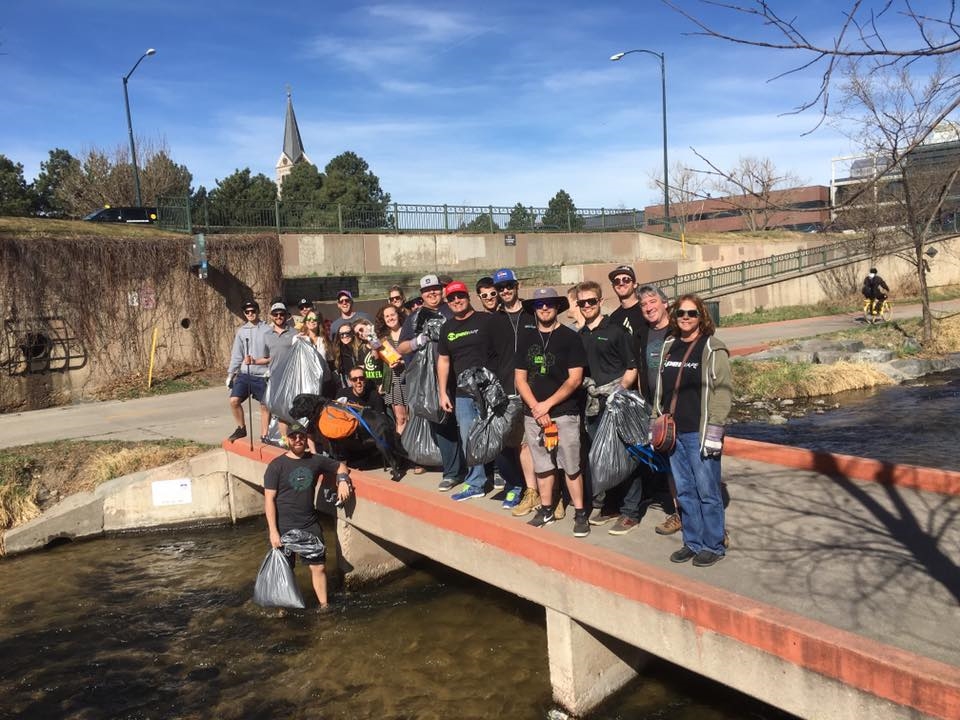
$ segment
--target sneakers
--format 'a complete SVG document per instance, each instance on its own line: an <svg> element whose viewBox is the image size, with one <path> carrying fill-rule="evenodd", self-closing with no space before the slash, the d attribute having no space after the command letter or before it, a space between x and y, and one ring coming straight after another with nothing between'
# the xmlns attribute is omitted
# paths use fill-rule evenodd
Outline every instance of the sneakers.
<svg viewBox="0 0 960 720"><path fill-rule="evenodd" d="M589 525L601 526L618 518L620 513L611 513L602 509L596 509L589 518Z"/></svg>
<svg viewBox="0 0 960 720"><path fill-rule="evenodd" d="M555 522L555 518L554 511L550 508L541 505L537 507L535 517L528 522L529 526L539 528Z"/></svg>
<svg viewBox="0 0 960 720"><path fill-rule="evenodd" d="M728 532L725 528L722 544L724 548L730 548L730 537Z"/></svg>
<svg viewBox="0 0 960 720"><path fill-rule="evenodd" d="M247 436L247 429L243 426L238 426L235 430L227 439L232 442L243 438Z"/></svg>
<svg viewBox="0 0 960 720"><path fill-rule="evenodd" d="M682 529L681 521L678 514L675 513L670 515L660 524L656 526L655 531L657 534L664 535L670 535L676 533Z"/></svg>
<svg viewBox="0 0 960 720"><path fill-rule="evenodd" d="M613 527L607 532L612 535L624 535L628 533L639 525L639 521L630 517L621 514Z"/></svg>
<svg viewBox="0 0 960 720"><path fill-rule="evenodd" d="M498 490L505 488L505 481L499 472L495 470L493 476L493 489Z"/></svg>
<svg viewBox="0 0 960 720"><path fill-rule="evenodd" d="M537 489L525 488L520 502L511 510L511 514L516 517L520 517L534 511L540 504L540 498Z"/></svg>
<svg viewBox="0 0 960 720"><path fill-rule="evenodd" d="M450 490L457 484L456 480L449 478L442 478L438 485L438 490L441 492L446 492Z"/></svg>
<svg viewBox="0 0 960 720"><path fill-rule="evenodd" d="M575 509L574 526L573 533L575 537L584 537L590 534L590 525L588 518L587 511L584 509Z"/></svg>
<svg viewBox="0 0 960 720"><path fill-rule="evenodd" d="M564 519L565 515L565 507L564 502L562 499L557 502L554 512L556 519L560 520Z"/></svg>
<svg viewBox="0 0 960 720"><path fill-rule="evenodd" d="M699 567L707 567L713 565L724 557L723 555L707 550L701 550L693 559L692 565Z"/></svg>
<svg viewBox="0 0 960 720"><path fill-rule="evenodd" d="M676 563L684 563L694 558L698 554L685 545L681 549L676 551L670 555L670 561Z"/></svg>
<svg viewBox="0 0 960 720"><path fill-rule="evenodd" d="M458 502L468 500L473 498L482 497L486 494L483 488L474 487L464 483L462 485L460 490L451 496L451 500Z"/></svg>
<svg viewBox="0 0 960 720"><path fill-rule="evenodd" d="M519 505L524 494L521 488L512 488L506 492L504 499L502 503L502 508L507 509L513 509Z"/></svg>

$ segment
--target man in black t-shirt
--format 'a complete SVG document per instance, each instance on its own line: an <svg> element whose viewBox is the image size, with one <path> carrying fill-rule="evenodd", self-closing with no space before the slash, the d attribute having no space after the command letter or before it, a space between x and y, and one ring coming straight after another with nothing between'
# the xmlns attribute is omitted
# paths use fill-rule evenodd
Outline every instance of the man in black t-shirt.
<svg viewBox="0 0 960 720"><path fill-rule="evenodd" d="M401 353L408 364L417 350L424 348L430 352L432 347L427 347L432 341L424 331L425 325L429 320L439 318L445 320L452 317L452 312L447 305L443 303L443 287L437 275L429 274L420 279L420 289L423 304L408 316L402 326L397 349ZM442 423L429 422L431 433L439 449L442 461L442 478L438 485L438 490L445 493L457 485L465 475L463 454L454 416L448 414Z"/></svg>
<svg viewBox="0 0 960 720"><path fill-rule="evenodd" d="M568 301L552 288L540 288L535 291L532 299L524 302L524 306L535 313L537 329L523 333L518 345L515 376L516 388L525 404L524 430L526 441L531 450L540 490L541 504L529 525L540 527L555 521L555 511L558 498L554 496L555 474L562 469L575 511L574 535L580 538L590 533L583 495L583 481L580 463L580 440L581 424L579 391L587 361L583 345L577 333L559 323L556 315L567 308Z"/></svg>
<svg viewBox="0 0 960 720"><path fill-rule="evenodd" d="M639 300L636 293L636 275L632 267L622 264L608 274L611 284L619 302L619 307L610 313L609 317L611 322L623 325L629 334L635 334L643 322L643 316Z"/></svg>
<svg viewBox="0 0 960 720"><path fill-rule="evenodd" d="M292 566L295 562L294 552L298 553L310 569L312 582L320 607L326 607L328 601L325 571L325 548L315 500L317 486L321 475L336 474L337 502L345 502L353 489L346 464L323 456L313 455L307 451L307 430L297 422L288 427L286 438L289 450L269 463L264 474L264 502L270 545L275 548L290 546L286 553Z"/></svg>

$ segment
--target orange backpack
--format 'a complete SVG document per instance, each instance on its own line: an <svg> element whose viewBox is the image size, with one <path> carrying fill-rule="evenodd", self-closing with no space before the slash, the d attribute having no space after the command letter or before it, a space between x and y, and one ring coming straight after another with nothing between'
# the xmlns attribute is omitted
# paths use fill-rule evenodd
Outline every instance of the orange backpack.
<svg viewBox="0 0 960 720"><path fill-rule="evenodd" d="M342 405L328 402L324 407L320 414L317 424L320 434L330 440L341 440L349 437L357 431L359 423L356 413Z"/></svg>

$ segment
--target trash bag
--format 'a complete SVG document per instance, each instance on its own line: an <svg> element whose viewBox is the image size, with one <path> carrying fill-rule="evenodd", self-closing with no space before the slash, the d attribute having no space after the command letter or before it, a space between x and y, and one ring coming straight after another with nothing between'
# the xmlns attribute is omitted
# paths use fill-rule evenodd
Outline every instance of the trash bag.
<svg viewBox="0 0 960 720"><path fill-rule="evenodd" d="M625 480L639 467L638 463L619 436L617 425L620 421L620 415L609 403L602 415L588 456L593 495L612 489Z"/></svg>
<svg viewBox="0 0 960 720"><path fill-rule="evenodd" d="M457 391L475 400L480 417L482 418L492 411L505 408L508 398L497 376L490 369L483 367L475 367L462 371L457 378Z"/></svg>
<svg viewBox="0 0 960 720"><path fill-rule="evenodd" d="M264 404L272 414L288 424L302 419L291 416L291 407L295 398L303 393L320 394L325 380L330 377L330 370L326 361L309 342L295 341L290 348L281 355L271 369L271 373L264 398Z"/></svg>
<svg viewBox="0 0 960 720"><path fill-rule="evenodd" d="M415 352L404 373L407 386L407 403L414 415L436 423L443 422L445 415L444 411L440 408L437 376L436 370L438 351L438 344L432 341Z"/></svg>
<svg viewBox="0 0 960 720"><path fill-rule="evenodd" d="M620 391L609 395L606 404L607 410L617 414L617 432L622 442L626 445L644 445L649 443L649 429L651 416L650 407L639 393L635 391Z"/></svg>
<svg viewBox="0 0 960 720"><path fill-rule="evenodd" d="M271 548L264 560L257 575L254 591L253 601L263 607L276 607L300 609L305 607L303 598L297 585L293 569L287 561L282 550L277 548Z"/></svg>
<svg viewBox="0 0 960 720"><path fill-rule="evenodd" d="M442 467L442 459L439 448L432 434L429 421L416 414L411 414L404 428L401 438L401 444L406 455L410 461L417 465L429 467Z"/></svg>
<svg viewBox="0 0 960 720"><path fill-rule="evenodd" d="M468 466L485 464L494 460L503 450L509 440L515 440L518 426L522 429L522 402L519 396L508 397L504 395L505 401L500 407L490 409L487 415L482 417L475 422L469 433L465 450L466 462Z"/></svg>

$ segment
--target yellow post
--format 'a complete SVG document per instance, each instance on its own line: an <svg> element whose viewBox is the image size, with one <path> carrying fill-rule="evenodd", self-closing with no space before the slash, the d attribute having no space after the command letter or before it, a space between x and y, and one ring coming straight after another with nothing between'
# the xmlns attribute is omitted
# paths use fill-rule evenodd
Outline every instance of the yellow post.
<svg viewBox="0 0 960 720"><path fill-rule="evenodd" d="M680 235L681 243L681 258L685 260L685 234L682 230Z"/></svg>
<svg viewBox="0 0 960 720"><path fill-rule="evenodd" d="M155 326L153 330L148 375L148 381L147 388L150 389L152 385L152 378L158 334L158 328Z"/></svg>

